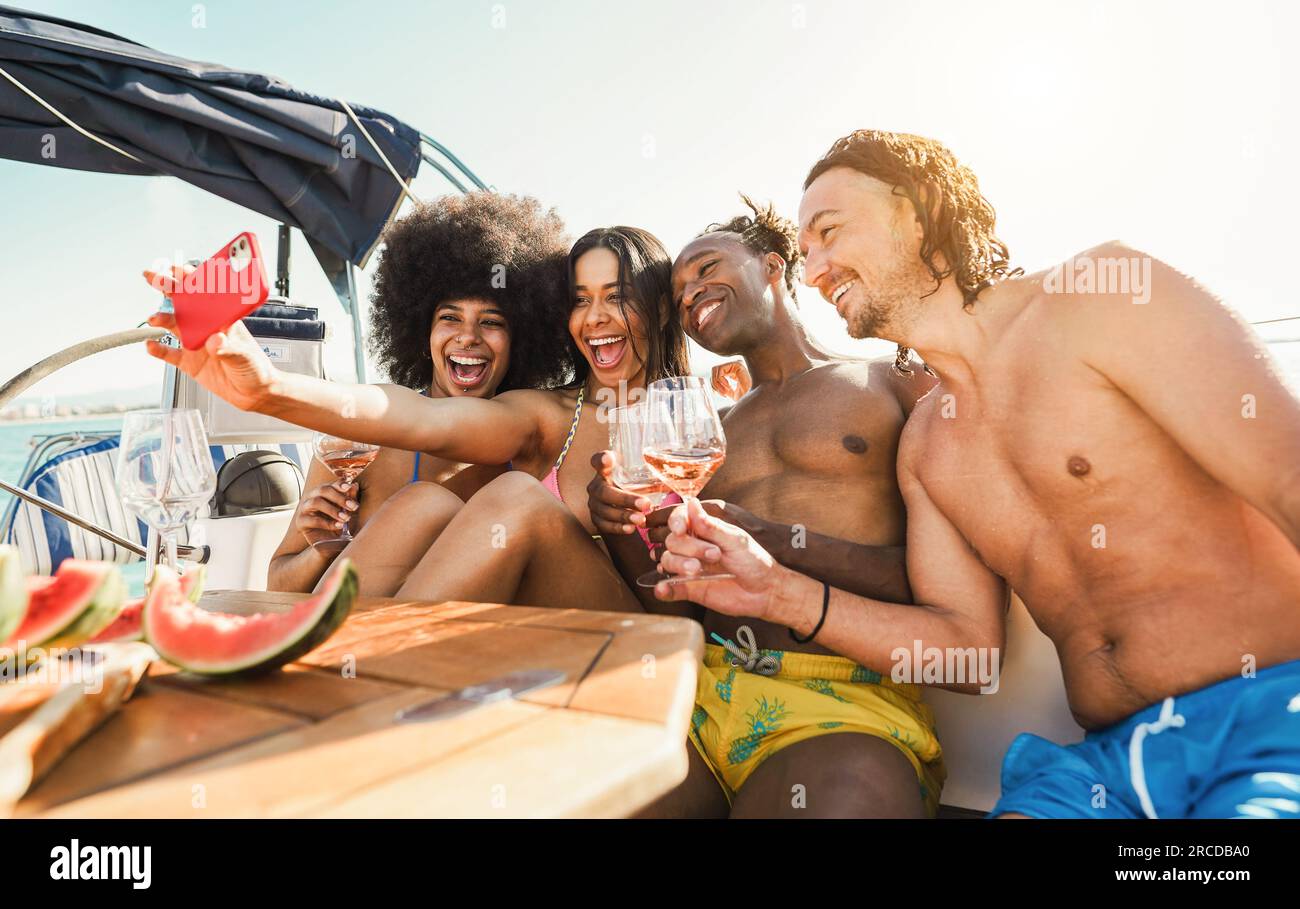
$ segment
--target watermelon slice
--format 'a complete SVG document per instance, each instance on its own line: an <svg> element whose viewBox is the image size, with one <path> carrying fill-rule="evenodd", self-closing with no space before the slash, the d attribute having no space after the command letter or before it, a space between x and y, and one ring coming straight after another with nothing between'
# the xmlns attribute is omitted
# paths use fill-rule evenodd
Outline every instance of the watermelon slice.
<svg viewBox="0 0 1300 909"><path fill-rule="evenodd" d="M160 565L143 606L143 635L162 658L183 669L202 675L251 675L270 671L294 660L324 643L339 627L350 612L359 588L356 571L349 559L341 559L332 566L317 593L297 603L284 612L260 612L246 616L205 610L186 599L174 573Z"/></svg>
<svg viewBox="0 0 1300 909"><path fill-rule="evenodd" d="M4 643L9 647L23 641L28 648L73 648L85 643L113 621L123 604L125 585L116 564L68 558L63 561L53 577L38 576L27 579L28 607L22 622Z"/></svg>
<svg viewBox="0 0 1300 909"><path fill-rule="evenodd" d="M22 623L28 607L28 595L22 567L17 549L8 545L0 545L0 643L5 642Z"/></svg>
<svg viewBox="0 0 1300 909"><path fill-rule="evenodd" d="M143 640L143 608L146 598L144 596L126 601L116 619L92 639L90 643L129 642ZM206 566L200 565L179 577L180 593L193 603L198 603L204 589Z"/></svg>

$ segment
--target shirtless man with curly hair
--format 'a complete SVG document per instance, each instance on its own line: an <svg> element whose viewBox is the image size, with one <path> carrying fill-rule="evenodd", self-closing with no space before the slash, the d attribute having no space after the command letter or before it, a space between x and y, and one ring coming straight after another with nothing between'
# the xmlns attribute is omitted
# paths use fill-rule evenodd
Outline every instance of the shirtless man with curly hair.
<svg viewBox="0 0 1300 909"><path fill-rule="evenodd" d="M897 469L907 512L907 564L915 606L833 589L778 563L744 530L690 507L674 510L664 568L689 574L717 561L737 579L660 586L663 597L686 596L712 610L785 626L886 675L899 664L895 649L1002 649L1008 583L1057 648L1072 713L1089 734L1082 743L1063 747L1029 734L1016 739L1005 758L998 817L1300 817L1300 402L1261 342L1233 311L1186 275L1120 242L1102 244L1040 275L1014 272L974 175L941 144L921 137L863 130L837 141L808 175L799 215L807 282L834 306L855 337L879 336L916 350L941 381L915 409L902 434Z"/></svg>

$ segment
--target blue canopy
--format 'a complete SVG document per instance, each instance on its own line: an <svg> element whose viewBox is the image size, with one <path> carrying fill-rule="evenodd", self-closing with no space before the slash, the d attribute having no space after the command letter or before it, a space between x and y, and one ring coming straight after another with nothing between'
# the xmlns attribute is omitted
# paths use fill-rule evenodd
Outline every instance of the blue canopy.
<svg viewBox="0 0 1300 909"><path fill-rule="evenodd" d="M333 282L346 281L347 261L362 267L401 200L403 188L371 144L372 139L405 184L415 178L422 156L420 132L386 113L359 105L350 105L364 133L342 102L298 91L275 77L174 57L104 31L45 15L0 5L0 157L37 164L108 173L173 176L302 231ZM51 107L75 124L121 152L88 138L51 111Z"/></svg>

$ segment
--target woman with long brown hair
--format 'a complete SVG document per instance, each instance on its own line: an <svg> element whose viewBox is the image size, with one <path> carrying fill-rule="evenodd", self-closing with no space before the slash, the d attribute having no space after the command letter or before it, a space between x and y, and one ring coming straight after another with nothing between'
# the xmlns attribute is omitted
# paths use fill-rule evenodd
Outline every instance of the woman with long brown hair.
<svg viewBox="0 0 1300 909"><path fill-rule="evenodd" d="M487 484L460 509L396 594L435 601L457 599L567 607L633 610L641 609L594 535L586 495L591 455L607 447L607 432L599 407L620 401L656 379L688 372L686 338L671 308L671 259L657 238L637 228L613 227L591 231L577 242L568 257L572 301L567 327L576 363L574 382L555 390L518 389L487 399L468 397L428 399L409 389L391 385L345 385L279 372L240 325L213 336L201 350L187 351L149 342L149 353L184 370L205 387L240 408L271 414L307 427L364 442L423 451L458 463L507 464L513 469ZM172 329L173 317L159 312L149 324Z"/></svg>

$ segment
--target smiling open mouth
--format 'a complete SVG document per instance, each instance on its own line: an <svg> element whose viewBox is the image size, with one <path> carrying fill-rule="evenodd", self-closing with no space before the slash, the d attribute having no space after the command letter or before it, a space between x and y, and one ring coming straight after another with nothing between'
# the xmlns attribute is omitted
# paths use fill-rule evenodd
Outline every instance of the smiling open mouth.
<svg viewBox="0 0 1300 909"><path fill-rule="evenodd" d="M586 341L592 353L592 359L596 366L602 369L612 369L620 363L626 353L627 345L627 340L625 336L611 336L599 338L591 338Z"/></svg>
<svg viewBox="0 0 1300 909"><path fill-rule="evenodd" d="M698 304L698 308L694 318L695 328L697 332L703 328L707 321L711 319L722 304L722 300L714 300L714 301Z"/></svg>
<svg viewBox="0 0 1300 909"><path fill-rule="evenodd" d="M486 358L462 355L449 355L447 359L450 374L452 379L459 387L467 389L475 388L484 382L488 374L489 362Z"/></svg>
<svg viewBox="0 0 1300 909"><path fill-rule="evenodd" d="M829 296L829 300L833 304L837 311L840 311L840 301L857 283L857 278L852 278L842 282L833 288Z"/></svg>

